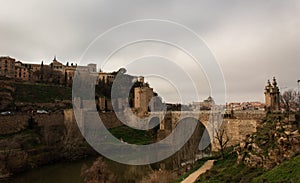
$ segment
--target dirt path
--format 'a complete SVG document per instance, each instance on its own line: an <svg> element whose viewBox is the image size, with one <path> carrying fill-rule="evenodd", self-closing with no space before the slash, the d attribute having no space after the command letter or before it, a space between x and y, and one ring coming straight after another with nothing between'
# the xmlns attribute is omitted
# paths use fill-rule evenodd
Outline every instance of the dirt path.
<svg viewBox="0 0 300 183"><path fill-rule="evenodd" d="M185 179L180 183L191 183L195 182L198 177L202 174L204 173L212 167L213 165L214 160L208 160L206 163L193 173L189 175L186 179Z"/></svg>

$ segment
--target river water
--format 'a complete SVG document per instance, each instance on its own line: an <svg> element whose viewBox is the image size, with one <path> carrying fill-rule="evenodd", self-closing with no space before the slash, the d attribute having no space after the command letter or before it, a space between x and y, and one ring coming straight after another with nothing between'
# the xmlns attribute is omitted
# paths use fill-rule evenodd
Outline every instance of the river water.
<svg viewBox="0 0 300 183"><path fill-rule="evenodd" d="M74 162L58 163L50 165L44 166L30 170L15 176L15 177L7 181L10 183L83 183L83 181L81 177L80 176L82 166L85 164L89 166L91 165L94 159L85 159L87 160L83 160Z"/></svg>
<svg viewBox="0 0 300 183"><path fill-rule="evenodd" d="M82 177L80 176L82 167L85 165L89 167L91 166L93 162L97 158L91 158L74 162L70 162L58 163L37 168L30 170L15 176L7 181L10 183L84 183ZM104 160L108 168L116 177L116 182L138 182L146 176L151 170L150 166L132 166L121 164L105 159Z"/></svg>

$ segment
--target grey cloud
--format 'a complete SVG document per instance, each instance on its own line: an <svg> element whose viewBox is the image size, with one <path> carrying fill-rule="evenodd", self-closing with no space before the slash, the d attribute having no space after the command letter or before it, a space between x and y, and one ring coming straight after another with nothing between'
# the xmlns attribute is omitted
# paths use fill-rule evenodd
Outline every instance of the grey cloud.
<svg viewBox="0 0 300 183"><path fill-rule="evenodd" d="M84 50L93 39L108 29L121 23L137 19L152 18L171 20L188 26L202 37L215 54L223 69L228 91L228 97L229 101L240 100L263 100L263 87L267 79L277 75L279 84L283 87L295 87L297 79L300 79L299 67L300 69L300 54L299 50L300 44L300 2L296 0L284 1L280 0L266 1L257 0L247 1L232 0L224 1L220 0L184 1L145 1L141 0L135 1L118 1L114 0L90 1L73 1L69 0L63 1L40 1L36 0L20 1L15 0L7 1L1 0L0 15L0 55L9 55L20 60L39 62L43 60L49 63L55 53L61 61L78 61ZM178 37L179 40L185 37Z"/></svg>

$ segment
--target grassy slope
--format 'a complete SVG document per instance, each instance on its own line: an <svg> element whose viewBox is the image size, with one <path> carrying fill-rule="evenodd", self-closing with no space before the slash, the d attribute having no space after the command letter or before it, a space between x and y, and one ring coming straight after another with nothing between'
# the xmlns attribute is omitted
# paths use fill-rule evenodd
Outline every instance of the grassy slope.
<svg viewBox="0 0 300 183"><path fill-rule="evenodd" d="M221 182L219 183L228 182L252 182L256 183L269 182L275 183L292 182L300 182L300 155L299 155L288 161L283 162L282 164L276 167L269 171L265 172L260 168L250 168L242 164L236 164L236 160L237 156L236 156L235 152L227 152L224 160L218 159L214 164L213 168L204 174L199 178L198 182Z"/></svg>
<svg viewBox="0 0 300 183"><path fill-rule="evenodd" d="M270 182L274 183L285 182L300 182L300 155L297 156L290 160L285 162L271 170L256 178L251 182L253 182L257 183L264 182Z"/></svg>
<svg viewBox="0 0 300 183"><path fill-rule="evenodd" d="M221 157L216 157L216 160L212 169L207 172L201 176L198 182L231 182L250 182L253 178L258 176L262 174L264 170L260 169L256 169L250 168L246 166L243 164L236 164L237 157L236 153L232 151L232 147L225 155L225 160L219 158Z"/></svg>
<svg viewBox="0 0 300 183"><path fill-rule="evenodd" d="M271 170L266 172L261 168L252 168L248 167L243 164L237 164L237 157L236 152L232 152L228 151L226 155L225 159L216 161L214 167L200 178L199 182L253 182L289 182L292 180L295 182L300 182L300 157L285 162ZM258 129L257 133L255 133L255 137L253 140L255 143L260 145L263 149L263 154L267 154L269 148L274 148L275 144L269 134L270 130L275 130L276 120L279 115L278 114L274 115L269 115L264 121L264 125ZM266 145L261 145L264 141Z"/></svg>
<svg viewBox="0 0 300 183"><path fill-rule="evenodd" d="M179 183L181 182L191 174L195 172L197 170L207 161L213 158L209 157L206 157L208 158L203 158L199 160L197 160L197 162L195 166L196 167L191 168L193 169L191 170L185 174L179 177L178 180L177 180L172 183Z"/></svg>
<svg viewBox="0 0 300 183"><path fill-rule="evenodd" d="M54 86L42 84L24 83L16 83L14 84L16 91L15 89L14 95L15 101L20 102L27 102L42 103L53 102L56 100L71 100L71 94L72 96L71 88L57 86L53 85Z"/></svg>
<svg viewBox="0 0 300 183"><path fill-rule="evenodd" d="M143 145L153 143L151 135L146 131L142 130L138 130L131 128L127 126L119 126L121 127L117 127L109 129L109 130L116 138L121 139L122 137L123 141L127 142L131 144Z"/></svg>

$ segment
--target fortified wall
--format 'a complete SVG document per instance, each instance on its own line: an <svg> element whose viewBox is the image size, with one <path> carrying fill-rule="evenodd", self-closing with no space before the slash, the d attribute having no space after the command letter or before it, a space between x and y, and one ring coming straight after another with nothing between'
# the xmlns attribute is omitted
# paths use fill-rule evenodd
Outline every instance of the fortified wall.
<svg viewBox="0 0 300 183"><path fill-rule="evenodd" d="M123 124L117 117L115 113L111 112L108 112L104 113L100 112L98 113L101 120L108 129L110 128L119 127L117 126L122 126ZM64 122L66 126L70 124L76 124L76 120L75 118L73 109L67 109L65 110L64 111ZM80 118L84 118L84 114L88 114L90 112L88 111L81 110L77 116L79 118L79 122L83 120ZM81 125L83 124L79 124L77 125Z"/></svg>
<svg viewBox="0 0 300 183"><path fill-rule="evenodd" d="M224 128L230 140L228 145L235 145L239 143L246 138L246 136L255 132L259 121L265 117L265 112L261 111L235 111L233 116L229 118L223 118L222 121L221 128ZM151 113L156 115L160 121L160 128L158 132L158 140L166 137L175 129L178 122L181 117L194 117L199 120L199 122L203 124L207 130L209 130L215 133L215 131L211 129L220 124L215 122L220 120L220 115L215 115L209 112L204 111L200 113L192 112L180 112L175 111L166 114L158 113ZM51 128L57 126L63 126L68 127L73 126L73 131L76 135L80 135L78 129L74 116L73 109L66 109L66 110L59 112L47 114L36 114L32 116L35 123L42 127ZM0 130L0 135L3 135L17 133L25 129L26 128L31 117L31 115L22 113L9 116L0 116L1 127ZM116 114L111 112L112 113L99 113L100 118L107 128L112 128L117 127L124 124L117 118ZM218 150L218 145L214 137L212 145L212 150Z"/></svg>
<svg viewBox="0 0 300 183"><path fill-rule="evenodd" d="M36 114L32 115L27 113L17 113L13 115L8 115L6 116L0 115L0 135L4 135L17 133L27 128L29 120L32 118L33 120L37 125L42 127L47 126L47 127L52 126L61 126L63 125L67 127L67 126L74 125L75 128L78 128L76 123L75 118L73 111L73 109L66 109L66 110L53 113L45 114ZM110 112L108 113L99 113L99 115L101 119L104 123L106 127L107 128L112 128L117 127L123 125L123 123L119 120L115 114L115 113Z"/></svg>
<svg viewBox="0 0 300 183"><path fill-rule="evenodd" d="M266 115L267 114L263 111L250 111L244 110L246 111L235 111L233 116L230 118L224 118L222 124L229 138L229 146L233 145L237 145L245 139L247 135L251 134L257 131L257 128L259 123ZM214 143L216 143L216 138L215 140L214 138ZM218 144L215 144L217 147L218 148Z"/></svg>

